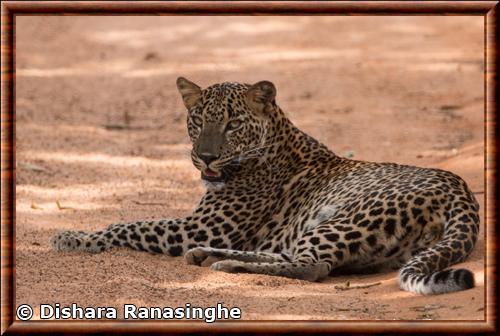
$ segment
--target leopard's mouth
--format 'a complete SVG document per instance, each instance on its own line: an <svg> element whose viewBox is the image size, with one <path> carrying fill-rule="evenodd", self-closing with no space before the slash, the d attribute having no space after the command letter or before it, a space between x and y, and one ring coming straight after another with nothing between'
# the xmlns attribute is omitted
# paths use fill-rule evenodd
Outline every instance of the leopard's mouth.
<svg viewBox="0 0 500 336"><path fill-rule="evenodd" d="M204 180L211 182L221 182L225 181L225 174L222 170L218 171L211 170L210 168L207 168L201 171L201 178Z"/></svg>

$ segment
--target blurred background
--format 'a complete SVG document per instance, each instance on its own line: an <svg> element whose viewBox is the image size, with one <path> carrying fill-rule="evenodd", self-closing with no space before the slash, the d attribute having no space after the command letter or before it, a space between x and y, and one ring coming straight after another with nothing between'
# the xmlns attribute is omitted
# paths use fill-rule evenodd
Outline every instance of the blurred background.
<svg viewBox="0 0 500 336"><path fill-rule="evenodd" d="M44 124L60 121L66 125L97 126L122 122L126 112L131 126L164 127L183 143L187 139L184 127L185 114L174 85L177 76L184 76L204 87L216 82L227 81L254 82L264 79L273 81L278 89L278 102L294 122L339 152L354 150L365 159L374 160L394 159L402 155L404 160L413 159L423 147L416 145L410 153L402 148L408 140L423 144L439 130L438 144L428 150L456 147L468 140L470 129L482 125L482 113L455 117L464 110L482 111L483 33L483 19L479 17L321 17L18 17L17 41L18 119ZM45 101L36 101L38 114L29 105L31 95L42 95ZM391 147L389 157L382 157L380 147ZM456 124L465 129L459 135L451 132Z"/></svg>
<svg viewBox="0 0 500 336"><path fill-rule="evenodd" d="M57 255L48 249L47 241L54 232L63 229L98 230L113 222L186 215L194 206L202 192L198 171L192 166L189 157L190 145L185 126L186 113L175 86L176 77L184 76L203 87L221 81L255 82L266 79L274 82L278 90L277 102L296 125L330 147L339 155L361 160L384 161L448 169L464 177L482 203L484 187L483 18L458 16L353 16L282 17L60 16L16 16L16 42L17 248L18 300L34 303L78 299L93 304L107 292L110 306L126 299L153 303L156 296L147 287L139 289L133 298L126 287L141 279L172 299L172 287L159 288L154 274L164 268L151 263L158 262L180 271L156 275L162 279L204 285L210 275L213 282L229 282L205 269L188 270L180 258L164 260L130 251L113 251L115 260L130 267L106 268L110 255L95 255L90 266L85 256ZM307 318L316 309L315 316L334 317L315 301L320 287L304 284L306 308L286 301L281 308L261 298L246 308L250 318L296 316ZM474 306L447 311L431 311L435 318L482 318L480 286ZM365 313L353 310L351 318L386 318L391 315L372 302L361 302L354 294L352 303L374 310ZM483 246L481 242L469 266L481 276ZM253 290L251 278L239 275L238 295ZM216 294L227 302L243 305L230 290ZM393 274L387 277L387 295L398 291ZM397 310L400 318L417 318L418 310ZM79 290L90 277L96 284L93 292ZM120 280L120 286L113 285L98 271L105 267L107 275ZM411 304L400 297L388 297L395 304ZM180 290L174 301L187 302ZM137 269L137 260L143 260L142 270ZM343 294L348 301L353 294L349 291ZM337 304L341 297L337 295L330 299Z"/></svg>

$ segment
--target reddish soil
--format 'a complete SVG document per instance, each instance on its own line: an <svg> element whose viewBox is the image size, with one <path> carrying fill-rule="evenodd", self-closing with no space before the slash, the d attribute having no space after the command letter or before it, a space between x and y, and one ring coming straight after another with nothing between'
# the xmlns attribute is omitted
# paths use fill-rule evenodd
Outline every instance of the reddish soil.
<svg viewBox="0 0 500 336"><path fill-rule="evenodd" d="M278 102L297 126L331 147L339 155L353 155L354 159L392 162L447 169L462 176L476 193L484 213L483 17L40 17L18 16L16 35L17 184L16 189L16 304L77 303L81 306L116 306L131 303L144 306L213 305L219 302L241 308L243 319L341 320L346 319L484 319L484 240L482 236L468 261L458 266L473 270L477 285L473 290L427 297L399 291L395 273L331 277L320 283L249 274L227 274L187 265L183 259L119 249L95 255L52 252L47 240L59 230L99 230L114 222L187 215L203 192L198 173L189 160L190 145L185 126L185 111L175 87L175 78L182 75L204 86L221 81L254 82L265 79L273 81L278 89ZM354 286L381 283L369 288L342 290L347 282Z"/></svg>

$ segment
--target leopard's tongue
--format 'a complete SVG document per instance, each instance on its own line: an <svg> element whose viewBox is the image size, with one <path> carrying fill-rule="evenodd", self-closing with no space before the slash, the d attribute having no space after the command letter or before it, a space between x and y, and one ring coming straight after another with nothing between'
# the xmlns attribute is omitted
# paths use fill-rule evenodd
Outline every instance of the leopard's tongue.
<svg viewBox="0 0 500 336"><path fill-rule="evenodd" d="M206 170L205 168L204 174L209 177L218 177L219 175L220 174L216 172L211 170L212 169L207 168Z"/></svg>

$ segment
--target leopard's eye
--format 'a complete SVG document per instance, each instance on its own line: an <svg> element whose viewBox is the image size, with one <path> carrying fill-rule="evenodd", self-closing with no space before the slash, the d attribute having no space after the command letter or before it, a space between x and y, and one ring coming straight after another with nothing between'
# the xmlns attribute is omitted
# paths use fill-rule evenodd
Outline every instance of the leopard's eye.
<svg viewBox="0 0 500 336"><path fill-rule="evenodd" d="M226 127L226 131L233 131L241 127L242 125L242 121L240 120L233 120L229 122Z"/></svg>
<svg viewBox="0 0 500 336"><path fill-rule="evenodd" d="M191 117L192 121L196 126L201 127L202 127L203 122L202 118L196 116L192 116L194 117Z"/></svg>

